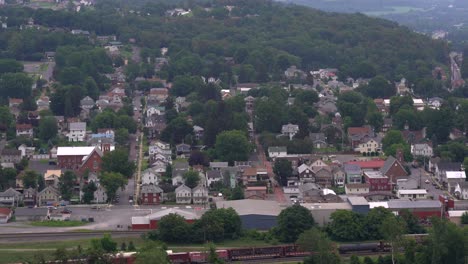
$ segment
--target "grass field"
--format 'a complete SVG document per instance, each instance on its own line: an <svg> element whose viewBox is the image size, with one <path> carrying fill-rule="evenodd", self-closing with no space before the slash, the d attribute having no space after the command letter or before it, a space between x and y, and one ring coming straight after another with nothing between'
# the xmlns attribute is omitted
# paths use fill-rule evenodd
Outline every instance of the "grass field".
<svg viewBox="0 0 468 264"><path fill-rule="evenodd" d="M409 6L388 6L389 10L365 12L366 15L375 16L379 16L393 14L402 14L407 13L413 11L424 11L424 9L420 8L413 7Z"/></svg>
<svg viewBox="0 0 468 264"><path fill-rule="evenodd" d="M50 227L71 227L82 226L87 224L86 222L76 221L37 221L29 223L33 226Z"/></svg>

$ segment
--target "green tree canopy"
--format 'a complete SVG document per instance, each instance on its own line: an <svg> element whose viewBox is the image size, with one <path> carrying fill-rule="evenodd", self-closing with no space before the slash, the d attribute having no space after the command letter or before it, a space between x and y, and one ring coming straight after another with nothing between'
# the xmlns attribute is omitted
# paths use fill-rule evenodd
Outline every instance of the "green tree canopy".
<svg viewBox="0 0 468 264"><path fill-rule="evenodd" d="M113 151L105 153L102 159L102 170L106 172L114 172L119 173L123 175L127 178L132 177L135 169L135 164L129 160L128 151L119 148Z"/></svg>
<svg viewBox="0 0 468 264"><path fill-rule="evenodd" d="M276 159L274 165L273 170L275 174L278 181L279 182L284 186L288 185L287 184L287 179L292 176L293 171L291 162L289 160L283 159Z"/></svg>
<svg viewBox="0 0 468 264"><path fill-rule="evenodd" d="M46 116L48 117L41 118L39 122L39 138L43 140L45 142L56 137L58 129L57 122L55 118L51 116Z"/></svg>
<svg viewBox="0 0 468 264"><path fill-rule="evenodd" d="M185 173L184 173L183 177L185 181L185 185L191 188L193 188L197 186L200 180L200 177L198 171L191 170Z"/></svg>
<svg viewBox="0 0 468 264"><path fill-rule="evenodd" d="M294 205L281 211L278 217L277 232L278 237L280 241L289 243L296 241L301 233L313 227L315 224L313 217L308 209L299 205Z"/></svg>
<svg viewBox="0 0 468 264"><path fill-rule="evenodd" d="M175 214L170 214L161 218L158 224L158 228L160 237L162 241L170 243L176 243L185 242L190 240L190 225L186 222L185 218L179 215Z"/></svg>
<svg viewBox="0 0 468 264"><path fill-rule="evenodd" d="M66 171L60 176L59 181L59 189L63 200L69 201L72 197L73 193L73 189L75 186L77 179L75 173L72 171Z"/></svg>
<svg viewBox="0 0 468 264"><path fill-rule="evenodd" d="M116 193L119 188L124 188L127 183L127 178L122 175L122 174L114 172L103 172L100 176L100 183L104 188L106 192L109 201L113 201L115 197Z"/></svg>

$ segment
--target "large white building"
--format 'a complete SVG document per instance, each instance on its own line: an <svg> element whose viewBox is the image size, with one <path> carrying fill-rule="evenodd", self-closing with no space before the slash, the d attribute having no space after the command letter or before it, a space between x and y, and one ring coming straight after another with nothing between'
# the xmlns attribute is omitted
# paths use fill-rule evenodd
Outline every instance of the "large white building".
<svg viewBox="0 0 468 264"><path fill-rule="evenodd" d="M69 142L81 142L85 140L86 134L86 123L84 122L74 122L69 124L69 132L67 135Z"/></svg>
<svg viewBox="0 0 468 264"><path fill-rule="evenodd" d="M427 143L424 143L420 144L415 144L411 145L411 153L413 156L428 157L432 157L433 155L433 151L432 147L428 144Z"/></svg>

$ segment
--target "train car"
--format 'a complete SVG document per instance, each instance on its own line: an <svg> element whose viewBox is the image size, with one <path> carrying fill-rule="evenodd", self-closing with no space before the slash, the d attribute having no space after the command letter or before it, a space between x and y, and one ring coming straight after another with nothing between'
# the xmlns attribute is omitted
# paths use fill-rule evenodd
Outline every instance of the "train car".
<svg viewBox="0 0 468 264"><path fill-rule="evenodd" d="M260 247L254 248L254 253L253 258L275 258L279 257L284 256L284 247L282 246L277 246L273 247Z"/></svg>
<svg viewBox="0 0 468 264"><path fill-rule="evenodd" d="M228 255L230 260L239 260L248 259L252 256L254 255L254 249L252 248L238 248L236 249L229 249L228 251Z"/></svg>
<svg viewBox="0 0 468 264"><path fill-rule="evenodd" d="M181 252L179 253L169 253L168 256L172 264L173 263L181 263L179 264L186 263L190 263L190 254L187 252Z"/></svg>
<svg viewBox="0 0 468 264"><path fill-rule="evenodd" d="M338 249L341 254L343 254L353 252L371 251L374 252L383 251L382 248L382 243L361 243L359 244L341 244Z"/></svg>
<svg viewBox="0 0 468 264"><path fill-rule="evenodd" d="M112 263L117 264L131 264L135 263L136 257L136 252L121 252L116 254L112 261Z"/></svg>
<svg viewBox="0 0 468 264"><path fill-rule="evenodd" d="M219 259L221 260L228 261L229 259L229 255L228 250L218 250L216 251Z"/></svg>
<svg viewBox="0 0 468 264"><path fill-rule="evenodd" d="M283 246L284 254L285 257L294 257L303 256L307 256L311 255L311 252L307 252L300 249L299 246L295 245L285 245L287 246Z"/></svg>

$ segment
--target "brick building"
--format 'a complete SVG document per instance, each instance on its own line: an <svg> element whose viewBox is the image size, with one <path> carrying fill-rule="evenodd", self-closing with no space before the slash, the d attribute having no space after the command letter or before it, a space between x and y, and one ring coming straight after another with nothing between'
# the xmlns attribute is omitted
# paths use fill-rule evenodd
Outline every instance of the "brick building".
<svg viewBox="0 0 468 264"><path fill-rule="evenodd" d="M391 191L391 183L389 183L389 178L378 171L364 171L363 174L364 174L365 182L369 184L369 190L370 192L383 191Z"/></svg>
<svg viewBox="0 0 468 264"><path fill-rule="evenodd" d="M96 173L100 172L101 168L103 153L98 147L58 147L57 152L57 164L59 168L64 169L72 170L79 173L83 173L87 170ZM111 150L108 148L104 147L104 153Z"/></svg>

